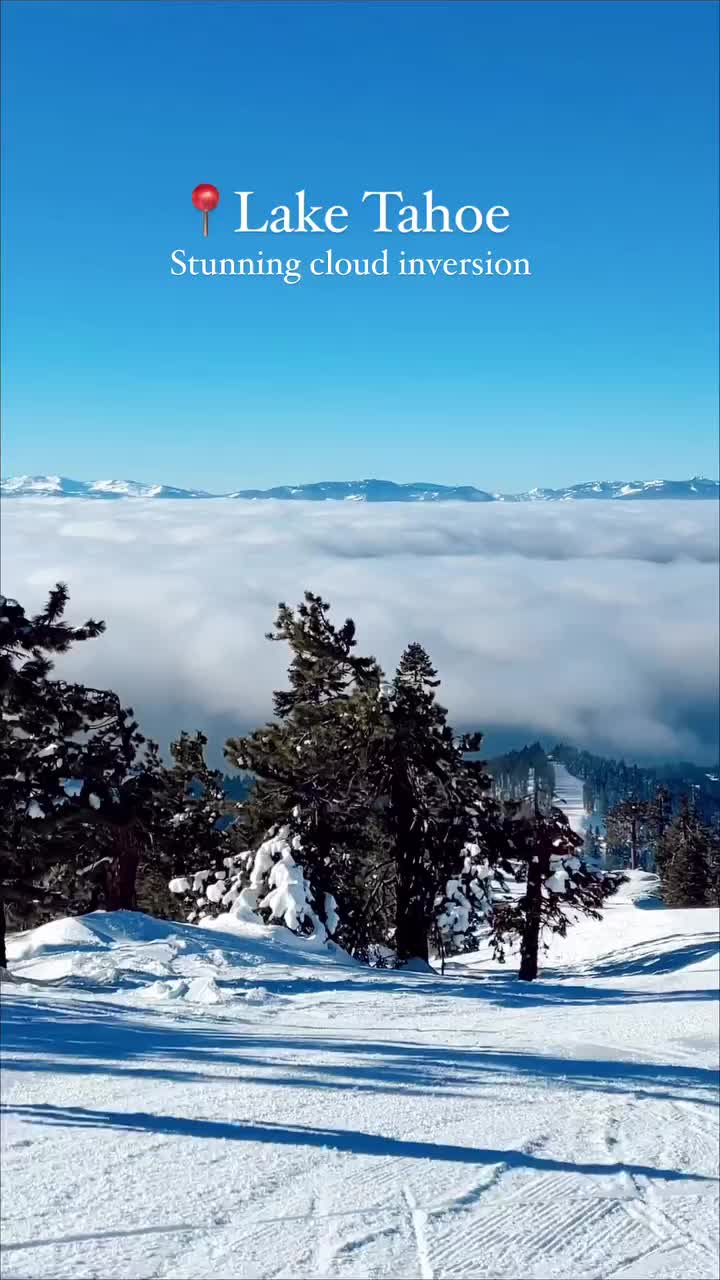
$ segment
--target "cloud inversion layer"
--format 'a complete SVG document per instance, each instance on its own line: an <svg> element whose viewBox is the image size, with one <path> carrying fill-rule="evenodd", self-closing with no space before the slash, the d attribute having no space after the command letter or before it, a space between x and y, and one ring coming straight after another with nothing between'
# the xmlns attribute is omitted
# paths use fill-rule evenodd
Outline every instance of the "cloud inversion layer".
<svg viewBox="0 0 720 1280"><path fill-rule="evenodd" d="M559 738L615 755L712 759L716 752L718 573L718 513L714 503L391 506L230 502L88 504L82 501L16 500L4 510L3 591L35 609L56 579L70 583L72 621L91 615L107 620L107 635L79 647L62 662L62 672L116 689L136 710L144 727L163 742L181 728L208 727L217 735L240 731L269 717L271 688L282 684L286 653L265 640L278 600L297 601L307 586L329 598L338 617L355 617L360 652L372 652L391 671L406 643L415 638L427 646L443 681L441 695L457 727L501 728L517 735L518 745L530 735Z"/></svg>

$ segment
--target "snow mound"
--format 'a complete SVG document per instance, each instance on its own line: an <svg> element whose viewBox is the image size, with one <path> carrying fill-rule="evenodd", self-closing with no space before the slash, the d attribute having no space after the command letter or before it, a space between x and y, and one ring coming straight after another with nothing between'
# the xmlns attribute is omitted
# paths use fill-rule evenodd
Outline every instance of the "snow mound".
<svg viewBox="0 0 720 1280"><path fill-rule="evenodd" d="M256 1004L262 1004L272 999L271 993L264 988L260 986L251 988L246 992L245 999L247 1003Z"/></svg>
<svg viewBox="0 0 720 1280"><path fill-rule="evenodd" d="M163 1002L173 1000L181 999L188 994L188 983L180 978L169 982L158 981L146 986L139 994L139 998L150 1002L159 1001Z"/></svg>
<svg viewBox="0 0 720 1280"><path fill-rule="evenodd" d="M187 999L195 1003L212 1005L225 1002L228 998L224 991L220 988L212 974L199 975L190 982L187 993Z"/></svg>
<svg viewBox="0 0 720 1280"><path fill-rule="evenodd" d="M417 957L406 961L400 966L402 973L412 973L416 974L427 973L435 973L428 962L421 958Z"/></svg>
<svg viewBox="0 0 720 1280"><path fill-rule="evenodd" d="M327 969L357 971L358 965L337 946L322 943L319 938L295 936L282 926L271 927L226 914L197 926L155 919L140 913L123 911L111 913L99 911L77 918L61 919L8 938L8 958L12 979L59 985L70 990L100 992L125 1004L178 1003L207 1007L273 1003L275 989L286 987L298 970L306 969L309 981L324 980Z"/></svg>
<svg viewBox="0 0 720 1280"><path fill-rule="evenodd" d="M7 941L8 960L22 960L41 953L62 948L95 947L107 945L97 932L84 923L82 918L60 918L28 931L13 936Z"/></svg>
<svg viewBox="0 0 720 1280"><path fill-rule="evenodd" d="M615 896L615 902L631 903L637 906L662 906L662 901L660 895L659 878L655 874L638 869L625 871L626 881L620 885Z"/></svg>

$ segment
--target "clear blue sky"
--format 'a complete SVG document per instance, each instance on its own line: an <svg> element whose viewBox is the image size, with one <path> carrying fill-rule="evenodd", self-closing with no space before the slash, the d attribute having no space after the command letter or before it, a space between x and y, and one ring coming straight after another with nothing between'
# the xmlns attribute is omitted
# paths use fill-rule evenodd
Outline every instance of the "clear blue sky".
<svg viewBox="0 0 720 1280"><path fill-rule="evenodd" d="M717 6L711 3L406 3L9 2L4 5L5 473L57 472L81 478L120 477L222 488L374 475L513 489L596 477L716 475L715 119ZM171 249L233 257L263 251L303 257L327 247L346 254L400 250L457 257L501 246L504 254L531 258L533 279L314 280L290 287L273 280L173 279L168 272ZM402 188L411 201L429 186L446 203L507 204L513 218L507 235L374 237L356 206L363 189ZM315 202L352 205L354 229L343 236L237 236L235 189L254 189L271 206L303 186ZM204 242L189 192L201 180L217 184L224 198Z"/></svg>

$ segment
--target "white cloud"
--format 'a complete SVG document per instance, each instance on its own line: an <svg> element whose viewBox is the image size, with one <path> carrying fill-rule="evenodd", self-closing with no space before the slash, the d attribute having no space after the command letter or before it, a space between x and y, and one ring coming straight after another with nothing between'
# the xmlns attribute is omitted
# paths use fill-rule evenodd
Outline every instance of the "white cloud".
<svg viewBox="0 0 720 1280"><path fill-rule="evenodd" d="M595 749L633 756L713 757L717 692L718 534L716 504L678 502L429 506L216 502L100 503L15 499L4 507L3 590L35 609L56 579L70 583L72 620L92 615L106 619L107 635L75 649L61 669L97 684L115 687L135 708L147 730L164 741L181 727L209 727L217 735L241 730L269 716L271 689L284 681L285 652L264 639L279 600L297 601L307 586L329 597L338 616L356 618L360 651L372 652L391 670L406 642L417 638L427 646L443 680L442 695L456 725L513 730L519 742L529 735L564 738Z"/></svg>

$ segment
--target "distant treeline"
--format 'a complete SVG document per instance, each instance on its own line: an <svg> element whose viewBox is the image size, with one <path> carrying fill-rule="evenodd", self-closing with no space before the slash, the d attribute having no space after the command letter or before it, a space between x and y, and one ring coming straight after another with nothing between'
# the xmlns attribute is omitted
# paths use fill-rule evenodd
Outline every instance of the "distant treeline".
<svg viewBox="0 0 720 1280"><path fill-rule="evenodd" d="M237 802L245 800L252 790L254 780L250 774L226 775L224 777L224 791L227 798Z"/></svg>
<svg viewBox="0 0 720 1280"><path fill-rule="evenodd" d="M720 764L707 769L687 762L677 762L651 767L643 767L620 760L602 757L559 743L552 750L551 757L565 766L572 775L583 780L583 796L586 812L605 820L610 809L629 799L648 801L653 799L661 787L668 793L673 812L678 812L684 799L691 799L695 810L704 821L714 824L720 821Z"/></svg>
<svg viewBox="0 0 720 1280"><path fill-rule="evenodd" d="M555 789L555 773L551 760L538 741L519 750L515 750L494 758L488 762L488 770L492 778L496 795L504 800L521 800L536 790L542 794L553 796Z"/></svg>

